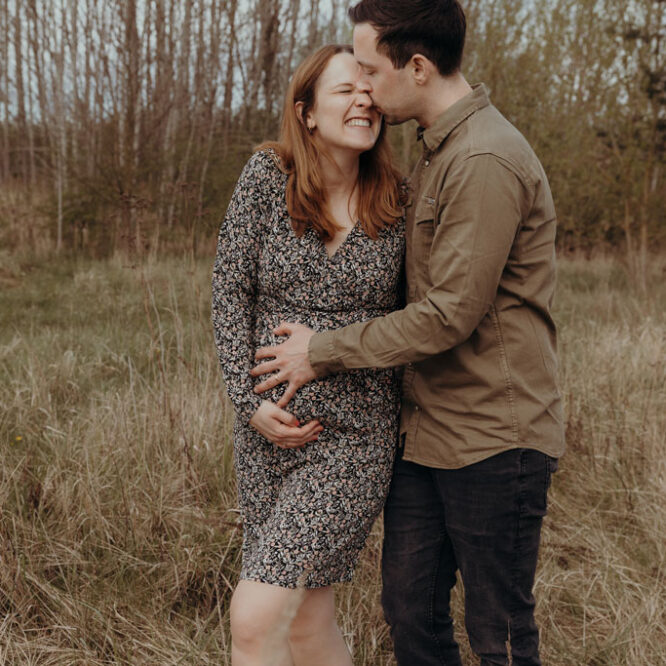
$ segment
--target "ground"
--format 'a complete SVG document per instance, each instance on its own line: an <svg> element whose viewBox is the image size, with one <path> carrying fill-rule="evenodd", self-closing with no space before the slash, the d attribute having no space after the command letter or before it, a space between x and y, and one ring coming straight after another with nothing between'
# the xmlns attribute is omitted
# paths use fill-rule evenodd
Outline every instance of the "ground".
<svg viewBox="0 0 666 666"><path fill-rule="evenodd" d="M0 473L0 662L4 664L228 664L228 601L239 567L240 540L229 440L231 415L223 393L209 319L210 262L169 259L137 265L119 258L101 262L72 258L56 260L7 259L0 273L0 445L4 461ZM591 262L562 260L555 312L560 334L560 379L566 407L568 450L554 479L536 587L544 662L552 666L666 664L666 514L663 499L666 494L666 286L657 274L647 295L634 290L619 262L599 259ZM353 584L338 588L339 620L359 666L393 665L390 640L378 606L381 523L376 523ZM461 595L455 595L455 615L462 629ZM467 663L474 664L461 631Z"/></svg>

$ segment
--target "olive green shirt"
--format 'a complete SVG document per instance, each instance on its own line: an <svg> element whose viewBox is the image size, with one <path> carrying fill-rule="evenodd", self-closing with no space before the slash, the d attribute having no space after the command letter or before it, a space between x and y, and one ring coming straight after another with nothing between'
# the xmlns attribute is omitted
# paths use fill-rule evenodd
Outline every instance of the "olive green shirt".
<svg viewBox="0 0 666 666"><path fill-rule="evenodd" d="M556 334L550 308L555 284L555 211L547 178L539 161L524 137L492 106L483 84L445 111L429 129L419 131L424 151L412 177L412 194L406 210L407 251L406 255L407 307L389 315L312 336L308 353L317 376L356 368L405 366L401 418L405 459L436 468L460 468L512 448L529 447L558 458L564 451L562 407L557 385Z"/></svg>

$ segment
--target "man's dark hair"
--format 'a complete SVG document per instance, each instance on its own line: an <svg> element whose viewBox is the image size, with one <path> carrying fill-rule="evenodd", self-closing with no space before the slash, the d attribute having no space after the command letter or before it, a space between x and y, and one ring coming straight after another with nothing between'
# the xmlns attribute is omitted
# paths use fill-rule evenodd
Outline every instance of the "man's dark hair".
<svg viewBox="0 0 666 666"><path fill-rule="evenodd" d="M420 53L436 65L440 74L447 77L460 69L465 39L466 25L465 15L458 0L363 0L349 9L349 17L354 24L369 23L378 33L377 50L385 54L397 69L403 68L414 54Z"/></svg>

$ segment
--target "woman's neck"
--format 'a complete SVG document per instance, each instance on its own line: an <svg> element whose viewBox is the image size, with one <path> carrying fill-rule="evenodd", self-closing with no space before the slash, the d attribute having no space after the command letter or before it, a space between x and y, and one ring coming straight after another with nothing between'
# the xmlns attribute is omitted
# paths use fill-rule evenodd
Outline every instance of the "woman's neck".
<svg viewBox="0 0 666 666"><path fill-rule="evenodd" d="M324 185L328 198L343 196L349 196L354 189L358 178L359 168L359 154L347 154L336 153L332 152L329 156L323 156L321 164Z"/></svg>

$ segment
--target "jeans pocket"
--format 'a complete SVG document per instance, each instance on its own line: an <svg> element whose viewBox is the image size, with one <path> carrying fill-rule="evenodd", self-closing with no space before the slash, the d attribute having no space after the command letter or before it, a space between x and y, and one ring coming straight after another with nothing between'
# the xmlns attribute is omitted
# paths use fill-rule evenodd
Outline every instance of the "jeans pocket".
<svg viewBox="0 0 666 666"><path fill-rule="evenodd" d="M551 480L551 457L535 449L525 448L520 450L520 477L522 510L527 513L544 516L547 510L547 496Z"/></svg>

